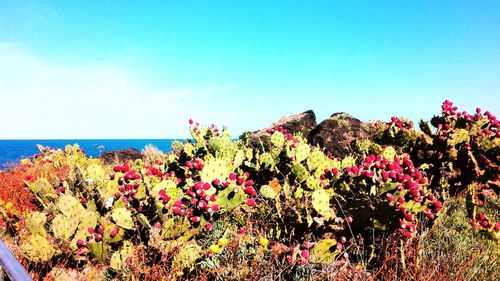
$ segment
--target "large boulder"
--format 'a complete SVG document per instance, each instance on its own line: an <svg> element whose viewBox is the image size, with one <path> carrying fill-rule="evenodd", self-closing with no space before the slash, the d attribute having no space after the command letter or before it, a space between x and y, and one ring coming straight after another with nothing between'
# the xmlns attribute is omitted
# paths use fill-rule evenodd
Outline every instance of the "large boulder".
<svg viewBox="0 0 500 281"><path fill-rule="evenodd" d="M360 139L372 139L377 129L370 123L365 123L354 117L346 113L340 112L342 113L334 113L330 118L323 121L312 130L310 132L307 138L309 143L313 145L318 145L325 148L325 150L330 152L337 157L343 157L352 152L350 145L353 140Z"/></svg>
<svg viewBox="0 0 500 281"><path fill-rule="evenodd" d="M260 148L262 143L266 148L270 148L270 133L268 133L268 129L279 127L286 129L290 133L301 133L305 137L307 137L310 131L317 125L315 113L311 110L309 110L304 112L288 116L283 117L275 123L271 124L268 128L253 132L243 134L239 139L246 139L251 146L255 148Z"/></svg>
<svg viewBox="0 0 500 281"><path fill-rule="evenodd" d="M131 160L142 159L143 155L137 149L131 148L126 148L128 149L107 151L103 153L100 157L100 158L103 162L108 164L115 163L120 163L125 162Z"/></svg>

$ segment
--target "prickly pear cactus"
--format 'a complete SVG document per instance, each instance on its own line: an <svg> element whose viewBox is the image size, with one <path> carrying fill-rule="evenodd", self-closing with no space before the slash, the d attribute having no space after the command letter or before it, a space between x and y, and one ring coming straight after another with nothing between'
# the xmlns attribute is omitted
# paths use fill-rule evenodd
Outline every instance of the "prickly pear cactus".
<svg viewBox="0 0 500 281"><path fill-rule="evenodd" d="M246 157L245 152L242 150L238 150L234 156L233 165L235 168L241 166L243 163Z"/></svg>
<svg viewBox="0 0 500 281"><path fill-rule="evenodd" d="M384 158L392 161L397 154L395 148L391 146L388 146L383 150L382 155Z"/></svg>
<svg viewBox="0 0 500 281"><path fill-rule="evenodd" d="M215 158L209 160L205 162L205 165L201 173L201 181L210 183L215 179L226 179L229 174L231 170L231 164L228 160Z"/></svg>
<svg viewBox="0 0 500 281"><path fill-rule="evenodd" d="M94 242L90 243L89 248L93 255L97 260L101 262L105 262L109 257L111 253L111 246L107 243L100 241L102 242Z"/></svg>
<svg viewBox="0 0 500 281"><path fill-rule="evenodd" d="M116 224L117 225L125 229L129 229L129 230L133 229L134 225L132 216L132 212L124 208L114 208L112 212L112 216L113 220Z"/></svg>
<svg viewBox="0 0 500 281"><path fill-rule="evenodd" d="M190 241L182 246L178 253L174 256L173 267L178 270L176 272L177 276L182 275L182 271L186 268L190 270L190 271L194 269L195 262L201 257L202 247L198 245L195 241Z"/></svg>
<svg viewBox="0 0 500 281"><path fill-rule="evenodd" d="M47 217L44 213L38 212L36 211L31 213L26 217L25 224L27 230L33 235L39 235L43 237L47 237L47 233L45 229L45 225L47 221Z"/></svg>
<svg viewBox="0 0 500 281"><path fill-rule="evenodd" d="M222 158L232 160L235 156L239 150L238 148L238 144L232 140L230 136L227 133L221 136L212 136L208 142L209 152L218 158Z"/></svg>
<svg viewBox="0 0 500 281"><path fill-rule="evenodd" d="M336 256L341 252L337 248L337 241L334 239L324 239L317 242L313 247L310 256L310 261L314 263L330 264L334 263Z"/></svg>
<svg viewBox="0 0 500 281"><path fill-rule="evenodd" d="M309 174L305 167L301 164L297 164L293 165L291 170L293 174L294 174L297 178L300 182L306 181L309 176Z"/></svg>
<svg viewBox="0 0 500 281"><path fill-rule="evenodd" d="M85 211L84 207L83 207L79 201L79 200L74 197L73 196L64 194L60 196L59 200L57 205L62 214L67 217L73 217L77 216Z"/></svg>
<svg viewBox="0 0 500 281"><path fill-rule="evenodd" d="M151 190L151 196L156 199L158 198L158 193L159 195L160 190L165 190L167 195L171 198L177 198L180 194L181 196L181 191L178 187L177 189L177 185L174 181L170 180L164 180L155 185L154 186Z"/></svg>
<svg viewBox="0 0 500 281"><path fill-rule="evenodd" d="M46 206L51 203L55 201L58 198L51 184L44 178L41 178L37 180L37 181L30 185L30 189L34 192L38 200L42 205Z"/></svg>
<svg viewBox="0 0 500 281"><path fill-rule="evenodd" d="M23 241L20 246L20 251L25 258L32 262L39 263L47 262L51 260L58 252L50 243L46 238L38 234L32 234Z"/></svg>
<svg viewBox="0 0 500 281"><path fill-rule="evenodd" d="M275 190L268 185L263 185L262 187L261 185L260 191L261 195L265 198L269 199L273 199L275 198L277 194L276 194Z"/></svg>
<svg viewBox="0 0 500 281"><path fill-rule="evenodd" d="M329 204L330 197L326 191L324 190L315 190L312 194L312 205L316 212L322 216L328 219L331 218L335 216L334 212L330 207L330 202Z"/></svg>
<svg viewBox="0 0 500 281"><path fill-rule="evenodd" d="M231 183L228 187L220 191L217 196L217 202L223 210L231 210L242 204L246 198L246 196L242 190L238 189L238 186L233 183ZM239 190L236 193L235 190Z"/></svg>
<svg viewBox="0 0 500 281"><path fill-rule="evenodd" d="M307 159L307 166L311 172L320 169L318 168L322 168L321 170L325 169L326 168L331 168L331 164L330 166L328 162L328 159L322 151L317 148L311 152L309 157Z"/></svg>
<svg viewBox="0 0 500 281"><path fill-rule="evenodd" d="M266 152L267 153L260 154L258 158L258 163L261 168L266 169L271 169L275 167L276 163L274 158L271 154Z"/></svg>
<svg viewBox="0 0 500 281"><path fill-rule="evenodd" d="M52 228L52 232L55 238L67 240L71 238L74 234L78 227L80 220L78 216L78 218L72 217L67 217L61 214L59 214L53 219L51 224Z"/></svg>
<svg viewBox="0 0 500 281"><path fill-rule="evenodd" d="M88 234L88 228L97 225L98 222L100 218L100 215L96 212L87 210L82 213L81 214L80 218L80 222L77 229L72 241L72 245L76 245L76 241L80 239L85 240Z"/></svg>
<svg viewBox="0 0 500 281"><path fill-rule="evenodd" d="M285 143L285 138L283 134L283 133L276 131L271 136L271 142L274 147L275 148L279 150L281 150L281 149Z"/></svg>
<svg viewBox="0 0 500 281"><path fill-rule="evenodd" d="M287 156L294 159L294 162L299 163L300 163L308 158L310 154L310 145L304 142L299 142L295 148L289 147L287 150Z"/></svg>
<svg viewBox="0 0 500 281"><path fill-rule="evenodd" d="M122 246L121 250L114 252L110 260L110 267L117 272L119 272L125 269L127 265L127 261L131 258L133 257L133 246L131 242L129 241L125 241Z"/></svg>

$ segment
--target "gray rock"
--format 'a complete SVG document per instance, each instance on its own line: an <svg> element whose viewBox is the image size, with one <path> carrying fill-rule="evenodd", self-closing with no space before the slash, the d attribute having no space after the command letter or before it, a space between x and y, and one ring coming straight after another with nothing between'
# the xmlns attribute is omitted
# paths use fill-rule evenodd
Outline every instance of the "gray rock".
<svg viewBox="0 0 500 281"><path fill-rule="evenodd" d="M109 164L118 162L119 163L120 163L131 160L142 159L143 155L137 149L131 148L127 148L129 149L117 150L103 152L100 158L103 162Z"/></svg>
<svg viewBox="0 0 500 281"><path fill-rule="evenodd" d="M251 146L255 148L261 148L263 145L265 149L270 148L270 133L267 132L268 129L279 127L286 129L288 133L302 133L302 135L306 137L313 128L317 125L315 113L311 110L289 116L282 117L282 118L268 127L268 128L253 132L246 133L241 136L240 135L240 139L246 139Z"/></svg>
<svg viewBox="0 0 500 281"><path fill-rule="evenodd" d="M325 150L330 152L337 157L343 157L352 152L350 145L353 140L360 139L372 139L377 129L370 123L365 123L344 112L333 114L330 118L323 121L314 128L308 135L308 142L313 145L318 145L325 148Z"/></svg>

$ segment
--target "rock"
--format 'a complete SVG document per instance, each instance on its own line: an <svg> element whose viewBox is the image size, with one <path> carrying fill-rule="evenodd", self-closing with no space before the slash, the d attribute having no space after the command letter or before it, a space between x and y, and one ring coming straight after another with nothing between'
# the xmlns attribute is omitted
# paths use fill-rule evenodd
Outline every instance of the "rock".
<svg viewBox="0 0 500 281"><path fill-rule="evenodd" d="M243 134L239 139L246 139L251 146L255 148L260 148L262 143L265 148L270 148L270 135L267 131L267 129L275 128L280 126L287 130L288 133L302 133L302 135L306 137L313 128L317 125L315 113L311 110L289 116L282 117L282 118L265 129L253 132Z"/></svg>
<svg viewBox="0 0 500 281"><path fill-rule="evenodd" d="M356 139L372 139L377 129L370 123L365 123L344 112L333 114L330 118L323 121L312 130L310 132L307 138L309 143L313 145L318 145L325 148L325 150L331 152L336 157L343 157L352 152L350 145L351 142Z"/></svg>
<svg viewBox="0 0 500 281"><path fill-rule="evenodd" d="M131 160L142 159L143 155L137 149L131 148L127 148L129 149L117 150L103 152L100 158L103 162L109 164L117 162L119 163Z"/></svg>

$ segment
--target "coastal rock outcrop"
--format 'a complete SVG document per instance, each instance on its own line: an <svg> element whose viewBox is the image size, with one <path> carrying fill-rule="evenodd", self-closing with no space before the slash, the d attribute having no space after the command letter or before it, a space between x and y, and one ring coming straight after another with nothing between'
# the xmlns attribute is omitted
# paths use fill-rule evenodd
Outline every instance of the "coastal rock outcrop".
<svg viewBox="0 0 500 281"><path fill-rule="evenodd" d="M262 145L266 148L270 148L270 133L268 133L268 129L281 126L290 133L301 133L308 141L313 146L319 145L337 157L343 157L351 153L350 143L356 139L372 139L377 130L375 126L371 123L363 122L356 118L346 113L335 113L329 118L317 124L315 114L311 109L304 112L282 118L265 129L247 133L240 136L240 139L244 139L252 146L258 149Z"/></svg>
<svg viewBox="0 0 500 281"><path fill-rule="evenodd" d="M261 144L268 148L270 147L270 133L267 132L267 130L272 128L281 127L285 129L290 133L302 133L303 137L307 137L310 131L317 126L315 113L311 110L289 116L285 116L265 129L247 133L239 137L242 139L246 139L251 146L257 148L261 147Z"/></svg>
<svg viewBox="0 0 500 281"><path fill-rule="evenodd" d="M117 162L119 163L131 160L141 159L144 157L143 156L139 150L133 148L129 148L127 149L119 150L115 150L103 152L100 158L103 162L109 164Z"/></svg>
<svg viewBox="0 0 500 281"><path fill-rule="evenodd" d="M313 145L318 145L325 148L325 150L330 152L337 157L343 157L351 153L350 143L354 140L359 139L372 139L377 129L370 123L363 122L347 113L342 112L340 113L334 113L330 118L323 121L313 129L312 129L307 138L309 143Z"/></svg>

